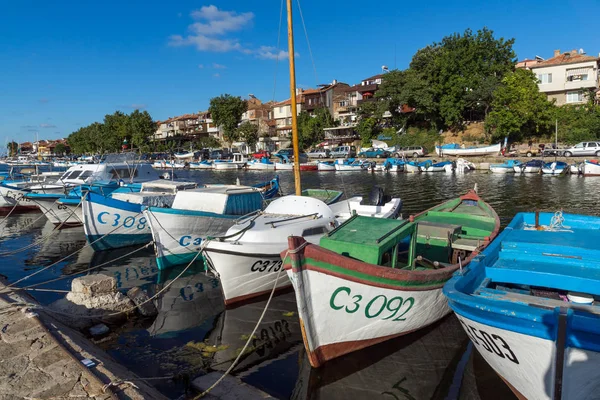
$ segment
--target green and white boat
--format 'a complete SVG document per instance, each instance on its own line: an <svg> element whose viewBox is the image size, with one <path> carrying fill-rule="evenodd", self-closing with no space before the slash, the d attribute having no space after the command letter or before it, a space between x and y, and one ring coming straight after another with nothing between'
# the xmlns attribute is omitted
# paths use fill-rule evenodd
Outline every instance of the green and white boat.
<svg viewBox="0 0 600 400"><path fill-rule="evenodd" d="M449 313L450 309L442 292L443 285L460 268L466 265L489 244L499 231L500 222L496 212L473 191L430 209L405 221L355 216L320 239L320 245L308 244L300 237L289 237L289 249L281 253L286 270L295 290L304 343L312 366L317 367L329 360L392 338L418 330L433 323Z"/></svg>

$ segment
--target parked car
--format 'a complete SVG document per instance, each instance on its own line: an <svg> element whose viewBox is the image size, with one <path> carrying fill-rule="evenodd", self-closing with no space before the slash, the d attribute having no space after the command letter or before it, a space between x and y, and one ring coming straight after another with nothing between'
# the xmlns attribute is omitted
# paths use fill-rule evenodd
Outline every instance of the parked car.
<svg viewBox="0 0 600 400"><path fill-rule="evenodd" d="M354 146L339 146L330 151L330 157L335 158L348 158L355 157L356 155L356 147Z"/></svg>
<svg viewBox="0 0 600 400"><path fill-rule="evenodd" d="M324 158L328 158L330 155L330 151L327 149L315 149L306 153L307 157L310 158L317 158L321 159Z"/></svg>
<svg viewBox="0 0 600 400"><path fill-rule="evenodd" d="M365 158L386 158L390 157L390 152L386 150L379 148L376 149L370 148L363 151L358 154L358 157Z"/></svg>
<svg viewBox="0 0 600 400"><path fill-rule="evenodd" d="M283 148L285 149L281 149L274 153L274 155L284 155L290 158L293 157L293 148Z"/></svg>
<svg viewBox="0 0 600 400"><path fill-rule="evenodd" d="M393 153L394 157L399 158L403 156L406 157L421 157L427 155L427 150L421 146L407 146L409 147L404 147L400 149Z"/></svg>
<svg viewBox="0 0 600 400"><path fill-rule="evenodd" d="M565 157L577 156L600 156L600 142L581 142L576 145L566 149L562 153Z"/></svg>
<svg viewBox="0 0 600 400"><path fill-rule="evenodd" d="M261 150L252 154L252 157L259 160L265 157L268 158L272 157L271 156L270 152L265 150Z"/></svg>

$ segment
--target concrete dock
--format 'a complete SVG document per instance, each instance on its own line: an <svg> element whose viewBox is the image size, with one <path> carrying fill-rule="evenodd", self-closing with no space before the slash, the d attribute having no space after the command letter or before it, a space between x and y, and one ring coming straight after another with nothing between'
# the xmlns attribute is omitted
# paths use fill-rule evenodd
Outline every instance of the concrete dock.
<svg viewBox="0 0 600 400"><path fill-rule="evenodd" d="M64 325L45 312L32 312L23 307L15 307L15 303L33 303L32 299L25 294L13 292L5 293L6 286L0 283L0 322L0 399L30 398L28 399L70 398L117 399L167 399L163 395L114 360L106 353L99 349L80 333ZM93 366L84 366L84 360L92 360Z"/></svg>

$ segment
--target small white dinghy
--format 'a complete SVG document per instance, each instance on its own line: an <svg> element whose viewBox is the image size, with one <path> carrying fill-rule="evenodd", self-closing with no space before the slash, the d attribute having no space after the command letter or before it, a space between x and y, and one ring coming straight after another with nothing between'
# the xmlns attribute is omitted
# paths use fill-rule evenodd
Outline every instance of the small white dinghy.
<svg viewBox="0 0 600 400"><path fill-rule="evenodd" d="M330 207L334 213L337 221L341 223L351 218L354 213L363 216L367 216L379 218L397 218L402 207L402 202L400 198L394 198L382 205L378 206L361 204L364 197L356 196L347 200L338 202L330 205Z"/></svg>

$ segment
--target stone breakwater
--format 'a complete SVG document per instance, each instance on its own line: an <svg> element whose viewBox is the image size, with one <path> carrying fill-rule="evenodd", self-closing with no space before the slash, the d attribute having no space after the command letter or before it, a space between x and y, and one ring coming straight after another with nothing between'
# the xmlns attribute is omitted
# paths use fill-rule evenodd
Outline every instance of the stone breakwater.
<svg viewBox="0 0 600 400"><path fill-rule="evenodd" d="M111 399L125 398L132 399L167 399L163 395L142 381L134 374L116 362L107 354L95 346L85 337L44 312L32 311L22 307L16 307L14 303L34 303L27 295L6 291L6 286L0 283L0 323L0 398L78 398ZM128 384L119 384L105 387L109 382L134 381L136 387ZM84 365L83 360L90 360L94 366L88 367Z"/></svg>

